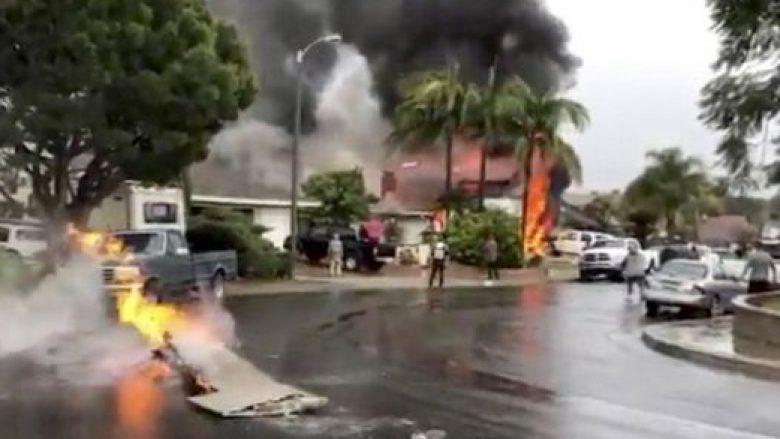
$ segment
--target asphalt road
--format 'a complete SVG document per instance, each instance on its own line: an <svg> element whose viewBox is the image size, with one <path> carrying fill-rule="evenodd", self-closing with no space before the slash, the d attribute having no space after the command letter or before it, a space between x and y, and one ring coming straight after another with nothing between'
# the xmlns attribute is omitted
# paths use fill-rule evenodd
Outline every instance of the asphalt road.
<svg viewBox="0 0 780 439"><path fill-rule="evenodd" d="M230 302L229 307L235 317L243 355L280 379L330 397L331 403L322 414L279 420L221 420L190 408L175 385L129 376L112 383L64 378L61 366L44 367L22 356L0 359L0 437L17 439L70 438L170 439L177 438L409 438L414 431L441 430L450 438L742 438L780 437L780 385L694 365L649 351L639 340L643 320L638 300L626 301L619 285L596 283L519 290L420 292L339 293L243 298ZM79 364L73 364L67 376L79 375Z"/></svg>

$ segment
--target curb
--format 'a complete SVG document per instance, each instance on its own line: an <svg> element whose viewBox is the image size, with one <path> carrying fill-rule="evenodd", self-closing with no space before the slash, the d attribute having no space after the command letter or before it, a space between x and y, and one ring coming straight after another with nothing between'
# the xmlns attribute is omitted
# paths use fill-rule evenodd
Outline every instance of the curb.
<svg viewBox="0 0 780 439"><path fill-rule="evenodd" d="M653 333L653 326L644 329L641 337L644 344L651 349L671 357L684 360L714 368L728 371L766 380L780 381L780 367L770 365L757 360L728 356L695 349L671 342Z"/></svg>
<svg viewBox="0 0 780 439"><path fill-rule="evenodd" d="M347 284L340 285L332 283L324 282L315 289L295 289L254 293L229 293L224 296L226 300L256 297L267 297L289 295L326 294L335 291L347 293L390 292L409 291L419 292L432 291L440 291L438 288L430 289L426 286L358 286ZM488 285L452 285L446 286L441 290L446 291L452 291L473 289L486 290L493 290L511 288L520 288L525 287L549 280L545 279L538 280L534 279L523 282L518 282Z"/></svg>

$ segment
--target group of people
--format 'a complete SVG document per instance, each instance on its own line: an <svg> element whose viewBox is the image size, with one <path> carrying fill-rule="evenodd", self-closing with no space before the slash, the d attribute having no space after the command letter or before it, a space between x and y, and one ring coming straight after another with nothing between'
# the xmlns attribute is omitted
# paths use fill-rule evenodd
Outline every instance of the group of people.
<svg viewBox="0 0 780 439"><path fill-rule="evenodd" d="M443 239L436 237L431 248L431 266L428 285L432 289L437 278L439 289L444 286L446 262L449 255L449 249L446 243ZM500 280L499 267L499 245L493 234L489 234L484 242L482 246L482 259L487 272L487 281L490 282Z"/></svg>
<svg viewBox="0 0 780 439"><path fill-rule="evenodd" d="M756 242L746 247L747 260L740 279L748 281L747 294L755 294L769 292L778 284L777 268L771 255L765 250L760 242ZM647 282L646 277L649 265L645 255L640 250L636 244L631 244L629 248L629 253L623 264L623 276L626 282L628 295L632 296L635 286L642 292ZM720 258L714 253L710 251L703 251L692 244L689 253L689 259L703 260L712 266L720 263Z"/></svg>

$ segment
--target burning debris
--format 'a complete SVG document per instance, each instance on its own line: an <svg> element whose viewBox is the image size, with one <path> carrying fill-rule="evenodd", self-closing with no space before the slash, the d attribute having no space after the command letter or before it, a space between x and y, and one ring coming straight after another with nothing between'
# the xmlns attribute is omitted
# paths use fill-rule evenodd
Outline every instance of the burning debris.
<svg viewBox="0 0 780 439"><path fill-rule="evenodd" d="M208 323L209 318L171 304L158 303L155 299L143 295L143 272L139 269L123 272L123 289L115 292L116 314L120 323L134 328L143 338L151 349L151 358L142 368L142 372L155 380L163 380L174 374L180 378L185 392L193 404L225 417L245 416L280 416L312 410L328 404L326 399L277 382L226 347L219 336L219 331ZM121 243L108 234L79 232L72 227L69 231L69 241L75 250L103 262L120 261L124 264L132 263L133 255L125 251Z"/></svg>

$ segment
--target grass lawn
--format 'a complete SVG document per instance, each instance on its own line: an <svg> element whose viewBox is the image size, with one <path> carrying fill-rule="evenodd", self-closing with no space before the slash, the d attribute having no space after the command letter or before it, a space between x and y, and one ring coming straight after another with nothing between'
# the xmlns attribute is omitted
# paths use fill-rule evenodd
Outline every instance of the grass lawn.
<svg viewBox="0 0 780 439"><path fill-rule="evenodd" d="M780 298L779 298L772 300L765 303L764 307L768 308L776 312L780 312Z"/></svg>

